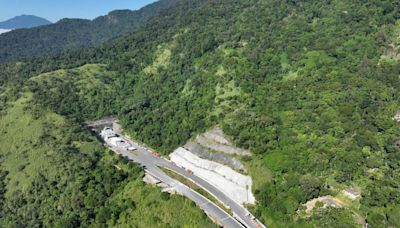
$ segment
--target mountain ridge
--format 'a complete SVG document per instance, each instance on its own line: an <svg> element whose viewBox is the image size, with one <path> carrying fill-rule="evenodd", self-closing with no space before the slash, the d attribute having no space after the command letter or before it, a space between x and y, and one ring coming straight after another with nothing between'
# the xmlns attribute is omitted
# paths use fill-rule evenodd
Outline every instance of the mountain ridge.
<svg viewBox="0 0 400 228"><path fill-rule="evenodd" d="M15 60L38 57L44 55L48 55L60 53L67 50L82 48L98 45L109 40L125 33L132 32L138 28L150 18L156 14L174 5L179 0L160 0L160 1L150 4L138 10L118 10L112 11L106 15L98 17L92 20L82 19L74 19L68 18L62 19L53 24L27 29L20 29L5 33L0 36L0 63Z"/></svg>
<svg viewBox="0 0 400 228"><path fill-rule="evenodd" d="M205 0L182 0L176 5L156 15L135 31L116 38L99 47L93 47L16 63L0 64L0 85L4 85L1 100L8 101L18 98L19 91L28 90L33 94L31 106L41 110L50 110L76 123L109 115L116 115L129 135L165 155L197 135L217 126L237 145L251 152L252 156L242 160L252 177L257 205L249 209L269 227L359 227L368 224L372 227L400 227L400 176L400 148L396 143L400 136L400 124L391 118L400 110L400 82L398 78L400 67L398 56L400 27L398 3L390 0L344 1ZM356 199L349 199L342 193L355 188L361 195ZM26 200L29 206L44 204L50 207L60 204ZM60 148L60 157L68 157L70 153L81 153ZM310 212L303 206L314 201L319 201ZM10 219L25 213L6 213ZM327 199L342 199L343 204L334 204L336 200L320 201ZM18 205L17 211L22 212L25 205ZM37 75L41 80L28 80ZM46 215L50 210L37 210Z"/></svg>
<svg viewBox="0 0 400 228"><path fill-rule="evenodd" d="M23 14L23 15L13 17L13 18L0 22L0 29L7 29L12 30L16 29L29 28L52 24L52 22L44 18L33 15L27 15Z"/></svg>

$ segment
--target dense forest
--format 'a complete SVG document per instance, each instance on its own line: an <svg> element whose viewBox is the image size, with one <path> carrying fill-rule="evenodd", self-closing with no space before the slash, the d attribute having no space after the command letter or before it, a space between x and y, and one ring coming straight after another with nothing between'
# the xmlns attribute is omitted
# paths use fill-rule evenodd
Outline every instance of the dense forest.
<svg viewBox="0 0 400 228"><path fill-rule="evenodd" d="M161 192L158 188L147 185L142 181L143 171L137 166L102 147L94 136L90 135L89 131L81 126L34 104L31 93L22 93L18 100L11 102L6 114L1 116L0 127L1 131L0 144L1 163L0 176L0 227L88 227L129 226L134 220L137 227L154 227L163 226L178 227L182 226L193 227L213 227L207 216L190 201L182 197L169 195Z"/></svg>
<svg viewBox="0 0 400 228"><path fill-rule="evenodd" d="M98 17L93 20L79 19L63 19L54 24L30 29L20 29L0 35L0 63L14 60L25 59L29 59L45 55L60 53L64 51L99 45L120 35L134 31L150 18L160 12L170 7L176 3L176 0L161 0L161 1L148 5L138 10L133 11L129 10L118 10L111 12L107 15Z"/></svg>
<svg viewBox="0 0 400 228"><path fill-rule="evenodd" d="M250 167L257 165L259 172L250 174L256 182L254 190L258 203L250 209L269 227L356 227L366 223L371 227L400 227L400 148L396 143L400 137L400 124L392 118L400 109L399 82L400 68L400 2L388 0L349 1L333 0L316 1L230 0L180 0L174 6L151 18L135 32L115 39L99 47L67 52L26 61L12 62L0 65L1 98L0 111L6 115L15 100L19 99L22 91L30 91L35 106L50 110L76 124L86 119L96 119L108 115L117 115L128 133L166 154L196 135L215 125L220 125L226 134L232 137L237 145L250 150L254 154L244 162ZM340 208L316 208L311 215L305 214L303 204L317 197L331 195L340 198L341 191L351 187L359 189L362 198L347 202ZM116 182L110 188L118 192L118 186L130 181L129 176ZM79 155L64 148L59 151L69 156ZM24 210L21 205L14 210Z"/></svg>

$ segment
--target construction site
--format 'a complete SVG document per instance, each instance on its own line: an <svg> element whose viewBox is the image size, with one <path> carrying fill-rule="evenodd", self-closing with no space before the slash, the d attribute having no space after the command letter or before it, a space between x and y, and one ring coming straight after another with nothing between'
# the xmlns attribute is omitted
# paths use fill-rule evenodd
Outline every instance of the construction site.
<svg viewBox="0 0 400 228"><path fill-rule="evenodd" d="M250 176L245 175L246 171L240 160L240 156L251 156L248 151L235 147L231 141L225 137L221 129L216 127L200 135L189 141L183 146L176 149L169 155L169 159L162 157L154 150L122 134L122 128L113 117L97 121L84 122L99 139L103 144L116 153L133 161L140 164L145 170L144 182L160 187L162 192L167 192L171 194L180 194L192 200L215 222L223 227L264 227L244 206L255 203L255 198L252 192L252 180Z"/></svg>

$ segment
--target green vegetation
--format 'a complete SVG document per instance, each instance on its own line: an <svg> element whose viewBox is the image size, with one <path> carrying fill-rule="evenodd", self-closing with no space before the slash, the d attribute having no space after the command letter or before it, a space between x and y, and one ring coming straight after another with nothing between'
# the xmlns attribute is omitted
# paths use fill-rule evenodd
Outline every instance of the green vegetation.
<svg viewBox="0 0 400 228"><path fill-rule="evenodd" d="M398 38L400 11L399 2L390 0L312 1L230 0L181 0L173 7L153 18L134 33L120 37L100 47L82 50L20 62L12 62L0 65L0 109L4 110L21 95L20 91L27 85L33 94L33 102L38 109L48 109L62 116L72 124L78 124L81 120L98 118L104 115L116 114L129 134L165 154L208 128L218 125L240 146L254 153L246 162L254 179L254 192L258 201L254 209L256 216L271 227L353 227L365 221L372 227L399 226L400 182L400 148L396 143L400 136L400 124L391 118L400 110L399 77L400 71ZM317 208L310 217L303 216L303 204L316 197L327 195L341 197L340 191L355 186L361 190L361 199L349 202L344 209ZM80 131L69 133L70 137L77 137ZM21 186L30 182L21 178ZM115 185L123 185L123 180Z"/></svg>
<svg viewBox="0 0 400 228"><path fill-rule="evenodd" d="M31 186L34 180L38 178L39 172L45 172L51 175L55 174L58 168L52 165L52 155L56 152L52 144L46 142L46 138L51 136L45 131L55 126L61 127L67 126L64 122L63 118L55 114L42 112L35 114L36 118L41 114L41 118L37 119L28 113L26 107L30 105L31 93L14 102L8 110L6 115L2 116L0 123L1 134L0 143L2 146L2 166L8 173L9 180L7 184L7 195L10 196L18 190L27 191ZM62 132L56 132L61 135Z"/></svg>
<svg viewBox="0 0 400 228"><path fill-rule="evenodd" d="M60 70L44 74L31 78L28 82L31 91L34 91L35 99L44 106L57 107L54 111L62 115L69 115L69 117L82 121L82 117L92 119L107 115L114 114L115 110L112 101L115 97L118 88L111 87L110 83L119 84L116 72L109 72L105 65L91 64L74 69L64 70Z"/></svg>
<svg viewBox="0 0 400 228"><path fill-rule="evenodd" d="M208 199L209 200L229 214L233 214L231 210L226 207L219 201L214 197L202 188L195 183L187 179L181 175L175 172L165 168L160 167L167 175L175 179L192 189Z"/></svg>
<svg viewBox="0 0 400 228"><path fill-rule="evenodd" d="M190 201L180 196L170 196L160 192L158 188L147 185L141 180L143 173L140 168L112 153L101 146L94 137L89 135L88 131L58 115L36 106L32 101L32 94L25 93L16 101L11 103L5 114L1 116L0 123L1 134L0 139L1 148L0 193L0 227L83 227L130 226L134 220L137 227L213 227L212 223L201 210ZM123 169L117 169L115 165Z"/></svg>
<svg viewBox="0 0 400 228"><path fill-rule="evenodd" d="M107 15L98 17L93 20L75 19L63 19L54 24L39 27L31 29L18 30L5 34L0 37L0 63L22 59L26 59L60 53L68 50L72 50L94 46L98 46L118 36L135 31L144 24L150 18L175 4L177 0L162 0L135 11L127 10L118 10L111 12Z"/></svg>

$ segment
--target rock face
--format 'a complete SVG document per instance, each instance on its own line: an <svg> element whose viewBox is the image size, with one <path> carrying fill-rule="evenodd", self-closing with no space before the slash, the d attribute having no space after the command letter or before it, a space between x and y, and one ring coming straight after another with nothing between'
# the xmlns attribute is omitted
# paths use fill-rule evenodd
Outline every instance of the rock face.
<svg viewBox="0 0 400 228"><path fill-rule="evenodd" d="M306 208L305 212L308 214L315 208L317 202L321 202L323 208L330 207L336 208L340 208L344 206L344 203L338 199L332 196L328 195L329 196L322 196L311 200L303 204Z"/></svg>
<svg viewBox="0 0 400 228"><path fill-rule="evenodd" d="M233 155L247 156L251 156L251 153L249 151L239 148L235 147L224 135L221 129L219 128L215 128L197 137L195 141L200 145L211 150L217 151L228 154Z"/></svg>
<svg viewBox="0 0 400 228"><path fill-rule="evenodd" d="M215 128L211 130L205 133L204 132L204 137L209 140L214 141L217 143L227 145L232 146L232 143L227 139L225 137L222 130L219 128Z"/></svg>
<svg viewBox="0 0 400 228"><path fill-rule="evenodd" d="M252 185L252 180L250 176L246 176L237 171L244 171L245 167L237 157L244 156L251 156L250 152L234 146L234 144L226 137L221 129L216 127L198 136L193 140L188 142L182 147L178 148L170 155L171 161L172 161L179 166L184 168L213 185L226 195L240 204L255 204L255 199L251 191Z"/></svg>
<svg viewBox="0 0 400 228"><path fill-rule="evenodd" d="M192 153L184 148L180 147L170 154L171 161L175 162L179 166L183 167L192 171L194 175L195 175L205 180L213 185L225 194L235 201L240 204L255 204L255 198L251 191L252 184L252 180L250 176L246 176L239 173L235 171L229 167L215 162L200 158L200 157Z"/></svg>
<svg viewBox="0 0 400 228"><path fill-rule="evenodd" d="M343 194L352 200L357 200L355 199L361 198L361 194L359 190L355 188L348 188L350 189L346 189L342 191Z"/></svg>
<svg viewBox="0 0 400 228"><path fill-rule="evenodd" d="M186 149L195 154L201 158L217 162L230 167L236 170L245 170L244 166L238 159L225 155L221 153L213 153L209 152L204 148L198 144L194 142L191 141L182 146Z"/></svg>

